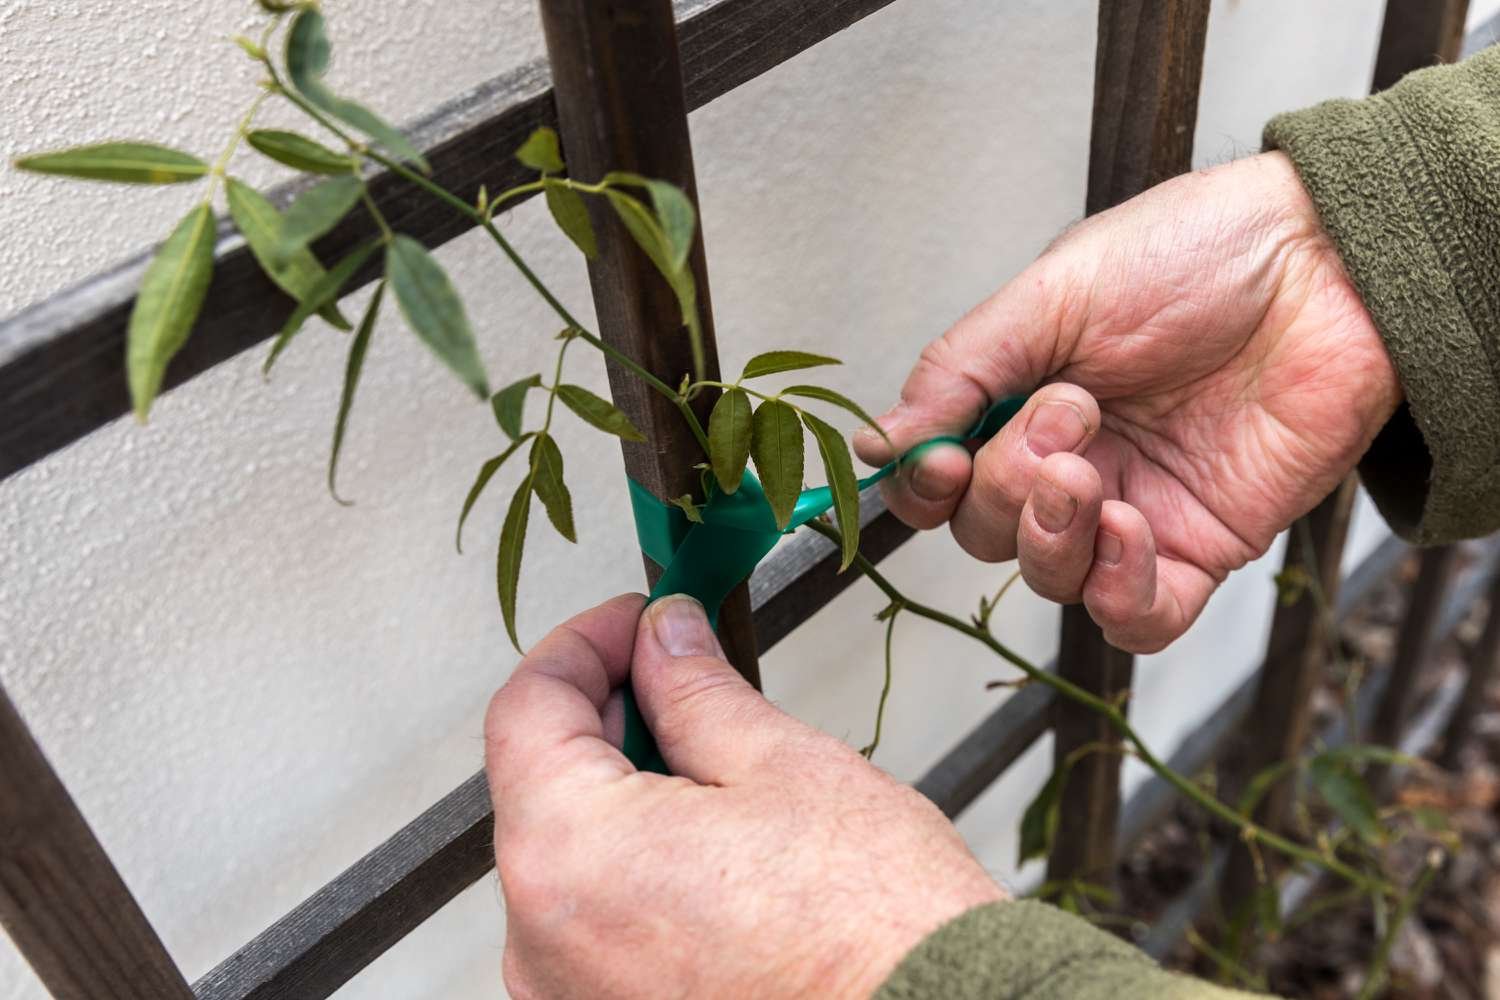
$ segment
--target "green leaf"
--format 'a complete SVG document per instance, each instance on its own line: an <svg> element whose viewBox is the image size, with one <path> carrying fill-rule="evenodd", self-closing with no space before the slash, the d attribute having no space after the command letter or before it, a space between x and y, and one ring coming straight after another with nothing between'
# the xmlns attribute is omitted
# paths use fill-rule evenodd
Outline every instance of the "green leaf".
<svg viewBox="0 0 1500 1000"><path fill-rule="evenodd" d="M628 184L646 189L651 197L654 210L656 225L660 232L665 266L659 265L665 274L683 269L693 244L697 223L696 208L682 189L666 181L647 178L637 174L623 171L612 171L604 179L605 184Z"/></svg>
<svg viewBox="0 0 1500 1000"><path fill-rule="evenodd" d="M529 475L513 496L502 526L497 555L497 590L507 634L518 652L523 652L518 641L515 623L517 593L532 491L532 481Z"/></svg>
<svg viewBox="0 0 1500 1000"><path fill-rule="evenodd" d="M1255 894L1256 913L1261 928L1272 941L1283 931L1279 888L1275 880L1269 880L1256 887Z"/></svg>
<svg viewBox="0 0 1500 1000"><path fill-rule="evenodd" d="M306 191L293 202L283 217L281 239L277 248L278 257L284 259L305 248L309 243L331 230L359 200L364 182L352 176L342 176L324 181Z"/></svg>
<svg viewBox="0 0 1500 1000"><path fill-rule="evenodd" d="M530 454L533 488L541 500L554 527L566 540L577 543L571 497L564 480L562 455L554 439L544 432L534 439Z"/></svg>
<svg viewBox="0 0 1500 1000"><path fill-rule="evenodd" d="M564 162L562 158L557 133L549 127L544 126L534 130L516 153L516 159L529 168L545 174L559 173L564 170Z"/></svg>
<svg viewBox="0 0 1500 1000"><path fill-rule="evenodd" d="M155 144L130 142L108 142L48 153L36 154L16 159L15 167L32 172L68 176L76 178L142 184L169 184L195 180L207 174L210 168L207 163L190 154Z"/></svg>
<svg viewBox="0 0 1500 1000"><path fill-rule="evenodd" d="M1368 787L1362 778L1340 762L1320 754L1310 762L1307 773L1312 784L1329 807L1366 843L1379 843L1383 838L1376 805Z"/></svg>
<svg viewBox="0 0 1500 1000"><path fill-rule="evenodd" d="M333 175L349 175L355 166L355 162L350 156L336 152L316 141L296 133L280 130L256 130L246 134L246 140L250 146L269 158L299 170L315 173Z"/></svg>
<svg viewBox="0 0 1500 1000"><path fill-rule="evenodd" d="M496 392L491 398L491 404L497 423L504 433L513 440L520 439L522 432L523 412L526 396L529 390L542 384L540 374L533 374L517 381Z"/></svg>
<svg viewBox="0 0 1500 1000"><path fill-rule="evenodd" d="M398 235L390 244L386 257L386 272L403 314L421 339L481 398L489 397L488 381L462 303L443 269L421 244L408 236Z"/></svg>
<svg viewBox="0 0 1500 1000"><path fill-rule="evenodd" d="M859 486L848 447L842 435L836 428L812 414L803 412L802 420L816 440L828 478L834 504L834 510L842 538L841 572L851 564L857 554L860 528L859 513Z"/></svg>
<svg viewBox="0 0 1500 1000"><path fill-rule="evenodd" d="M1069 768L1063 766L1054 771L1025 810L1020 825L1018 867L1035 858L1045 857L1049 852L1059 826L1061 796L1067 780Z"/></svg>
<svg viewBox="0 0 1500 1000"><path fill-rule="evenodd" d="M691 494L684 494L679 497L666 501L669 505L679 508L691 523L704 523L700 505L695 503Z"/></svg>
<svg viewBox="0 0 1500 1000"><path fill-rule="evenodd" d="M800 384L781 389L781 394L816 399L839 407L850 413L866 425L874 429L884 437L884 432L870 415L853 400L833 390L821 386Z"/></svg>
<svg viewBox="0 0 1500 1000"><path fill-rule="evenodd" d="M698 315L696 285L691 269L674 265L675 253L657 217L635 198L614 190L605 190L606 197L630 235L667 281L677 299L684 324L688 330L693 353L695 378L703 379L706 366L701 319Z"/></svg>
<svg viewBox="0 0 1500 1000"><path fill-rule="evenodd" d="M525 434L514 441L506 450L486 461L482 466L464 501L456 529L455 542L458 553L462 553L461 543L463 527L470 512L490 480L501 467L519 448L527 440L534 435Z"/></svg>
<svg viewBox="0 0 1500 1000"><path fill-rule="evenodd" d="M722 394L711 412L708 431L712 469L720 487L727 494L733 494L739 488L750 453L752 430L752 410L748 395L742 389L729 389Z"/></svg>
<svg viewBox="0 0 1500 1000"><path fill-rule="evenodd" d="M341 498L336 489L336 473L349 415L360 378L365 357L383 296L385 285L383 281L378 283L350 345L345 368L345 373L336 420L328 468L327 485L330 494L336 502L346 506L352 503Z"/></svg>
<svg viewBox="0 0 1500 1000"><path fill-rule="evenodd" d="M747 362L741 374L742 379L753 378L771 374L820 366L843 364L840 360L831 357L793 350L777 350L756 355Z"/></svg>
<svg viewBox="0 0 1500 1000"><path fill-rule="evenodd" d="M299 303L280 331L263 365L263 373L268 374L278 357L310 317L338 299L340 290L376 249L377 243L367 243L358 247L339 262L320 279Z"/></svg>
<svg viewBox="0 0 1500 1000"><path fill-rule="evenodd" d="M773 400L760 403L753 416L751 450L763 487L779 528L784 530L788 525L801 489L804 460L804 438L796 411L790 404Z"/></svg>
<svg viewBox="0 0 1500 1000"><path fill-rule="evenodd" d="M626 415L610 402L579 386L568 384L558 385L557 396L568 408L581 418L598 429L628 441L643 442L647 439L629 419Z"/></svg>
<svg viewBox="0 0 1500 1000"><path fill-rule="evenodd" d="M127 333L127 376L136 416L144 421L160 388L168 362L187 341L200 310L212 275L215 238L214 218L211 207L205 201L189 211L163 243L145 272L129 321Z"/></svg>
<svg viewBox="0 0 1500 1000"><path fill-rule="evenodd" d="M1253 776L1243 792L1237 805L1237 811L1248 816L1253 812L1274 784L1290 771L1297 761L1292 760L1281 760L1261 769Z"/></svg>
<svg viewBox="0 0 1500 1000"><path fill-rule="evenodd" d="M324 18L316 8L306 7L297 14L287 35L285 58L288 74L294 87L312 104L367 135L399 158L415 162L425 173L431 169L420 153L401 133L363 105L335 95L323 81L331 59L331 47L327 38Z"/></svg>
<svg viewBox="0 0 1500 1000"><path fill-rule="evenodd" d="M550 212L557 225L589 260L593 260L598 254L597 239L586 206L581 196L575 190L550 182L545 186L545 199Z"/></svg>
<svg viewBox="0 0 1500 1000"><path fill-rule="evenodd" d="M309 294L327 273L311 252L306 247L285 258L278 257L282 227L281 213L257 191L230 176L226 181L227 200L231 216L257 261L266 273L280 288L299 301ZM348 330L352 327L339 311L335 303L329 303L319 312L327 321L341 330Z"/></svg>
<svg viewBox="0 0 1500 1000"><path fill-rule="evenodd" d="M1325 751L1318 756L1322 758L1350 765L1360 765L1373 763L1388 767L1401 767L1422 766L1425 762L1418 758L1389 747L1372 744L1356 744Z"/></svg>

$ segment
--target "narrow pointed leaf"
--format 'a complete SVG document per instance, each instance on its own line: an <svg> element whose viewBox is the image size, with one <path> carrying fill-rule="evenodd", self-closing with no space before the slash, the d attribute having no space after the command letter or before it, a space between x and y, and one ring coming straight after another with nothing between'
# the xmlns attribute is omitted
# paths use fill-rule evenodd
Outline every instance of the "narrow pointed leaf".
<svg viewBox="0 0 1500 1000"><path fill-rule="evenodd" d="M541 384L540 374L533 374L517 381L497 392L491 398L491 404L497 423L504 433L513 440L521 438L525 398L530 389Z"/></svg>
<svg viewBox="0 0 1500 1000"><path fill-rule="evenodd" d="M589 260L593 260L598 252L596 235L582 197L575 191L558 184L548 183L545 189L546 203L553 218L557 225Z"/></svg>
<svg viewBox="0 0 1500 1000"><path fill-rule="evenodd" d="M720 488L727 494L732 494L739 488L750 453L752 430L752 410L748 395L741 389L729 389L722 394L711 412L708 429L711 466Z"/></svg>
<svg viewBox="0 0 1500 1000"><path fill-rule="evenodd" d="M425 173L431 169L418 150L396 129L362 104L335 95L323 81L332 57L323 15L316 8L302 8L294 19L287 36L285 61L292 84L315 106L359 130L399 158L415 162Z"/></svg>
<svg viewBox="0 0 1500 1000"><path fill-rule="evenodd" d="M528 522L532 484L529 476L513 496L503 523L497 554L497 590L507 634L518 652L522 652L516 632L516 603L521 565Z"/></svg>
<svg viewBox="0 0 1500 1000"><path fill-rule="evenodd" d="M278 357L311 316L337 301L341 289L372 254L379 244L367 243L358 247L339 262L318 281L302 300L281 329L263 365L263 372L268 374Z"/></svg>
<svg viewBox="0 0 1500 1000"><path fill-rule="evenodd" d="M1018 867L1035 858L1045 857L1049 852L1057 831L1060 819L1060 800L1068 775L1067 767L1060 767L1051 775L1025 810L1020 825Z"/></svg>
<svg viewBox="0 0 1500 1000"><path fill-rule="evenodd" d="M848 447L842 435L836 428L812 414L804 412L802 418L809 431L813 434L829 479L835 513L842 538L842 554L840 572L848 568L857 554L860 527L859 514L859 488Z"/></svg>
<svg viewBox="0 0 1500 1000"><path fill-rule="evenodd" d="M227 200L231 216L257 261L269 277L288 294L299 301L309 294L327 273L311 252L305 248L284 258L278 256L282 229L282 214L257 191L230 176L226 181ZM338 329L347 330L352 327L338 310L336 304L330 303L319 314Z"/></svg>
<svg viewBox="0 0 1500 1000"><path fill-rule="evenodd" d="M331 175L349 175L356 163L349 155L341 154L314 140L293 132L278 130L256 130L246 134L246 140L250 146L269 158L301 171Z"/></svg>
<svg viewBox="0 0 1500 1000"><path fill-rule="evenodd" d="M754 413L752 428L752 453L761 482L779 528L786 529L801 489L804 461L804 436L795 409L789 404L773 400L763 402Z"/></svg>
<svg viewBox="0 0 1500 1000"><path fill-rule="evenodd" d="M544 126L536 129L516 152L516 158L527 167L545 174L559 173L565 169L557 134L553 129Z"/></svg>
<svg viewBox="0 0 1500 1000"><path fill-rule="evenodd" d="M32 172L69 176L76 178L142 184L169 184L195 180L208 174L210 165L190 154L155 144L131 142L107 142L98 144L19 158L14 162L17 168Z"/></svg>
<svg viewBox="0 0 1500 1000"><path fill-rule="evenodd" d="M557 531L567 540L577 543L571 496L564 480L562 455L554 439L548 434L543 433L534 439L530 454L533 489L542 502L550 520Z"/></svg>
<svg viewBox="0 0 1500 1000"><path fill-rule="evenodd" d="M624 171L612 171L604 179L606 183L631 185L645 189L651 197L656 225L660 232L665 266L659 265L665 273L682 270L692 247L697 223L696 209L684 191L671 183Z"/></svg>
<svg viewBox="0 0 1500 1000"><path fill-rule="evenodd" d="M762 353L751 358L746 364L742 373L742 378L752 378L771 374L820 366L842 364L840 360L831 357L793 350L780 350Z"/></svg>
<svg viewBox="0 0 1500 1000"><path fill-rule="evenodd" d="M878 424L858 403L836 391L820 386L799 384L782 389L780 394L816 399L839 407L852 414L863 423L884 435Z"/></svg>
<svg viewBox="0 0 1500 1000"><path fill-rule="evenodd" d="M674 265L675 251L666 236L657 217L638 200L618 191L606 190L606 197L630 235L667 281L677 299L684 325L688 330L693 354L695 378L703 378L706 367L702 328L697 305L696 283L690 268Z"/></svg>
<svg viewBox="0 0 1500 1000"><path fill-rule="evenodd" d="M347 506L353 503L340 497L336 487L337 466L343 443L349 415L361 375L363 365L378 314L385 286L383 281L377 285L351 343L346 362L344 380L336 420L328 468L327 485L330 494L336 502Z"/></svg>
<svg viewBox="0 0 1500 1000"><path fill-rule="evenodd" d="M1312 784L1329 807L1366 843L1375 844L1383 839L1376 805L1368 787L1361 777L1336 760L1320 756L1310 762L1307 773Z"/></svg>
<svg viewBox="0 0 1500 1000"><path fill-rule="evenodd" d="M626 415L610 402L579 386L563 383L558 388L557 394L559 399L578 416L598 429L614 435L628 441L643 442L647 440Z"/></svg>
<svg viewBox="0 0 1500 1000"><path fill-rule="evenodd" d="M462 533L467 517L489 482L495 474L531 435L527 434L516 440L501 453L483 463L464 501L456 529L455 543L458 553L462 553Z"/></svg>
<svg viewBox="0 0 1500 1000"><path fill-rule="evenodd" d="M386 273L402 312L419 337L481 398L489 397L488 382L463 305L445 272L428 251L412 238L402 235L392 241L386 254Z"/></svg>
<svg viewBox="0 0 1500 1000"><path fill-rule="evenodd" d="M668 504L681 510L691 523L704 523L700 505L695 503L691 494L685 494L681 496L667 501Z"/></svg>
<svg viewBox="0 0 1500 1000"><path fill-rule="evenodd" d="M212 210L206 202L193 208L175 227L146 270L127 328L127 378L137 418L144 420L160 388L168 362L187 340L200 311L212 275L215 228Z"/></svg>
<svg viewBox="0 0 1500 1000"><path fill-rule="evenodd" d="M294 201L282 218L282 231L277 252L279 257L284 259L305 248L311 242L329 231L344 217L360 198L364 183L353 175L327 179L308 190Z"/></svg>

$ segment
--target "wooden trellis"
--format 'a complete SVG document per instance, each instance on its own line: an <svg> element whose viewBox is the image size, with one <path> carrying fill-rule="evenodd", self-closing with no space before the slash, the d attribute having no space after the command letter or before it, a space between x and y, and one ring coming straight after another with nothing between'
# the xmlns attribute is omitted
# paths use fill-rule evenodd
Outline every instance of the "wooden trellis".
<svg viewBox="0 0 1500 1000"><path fill-rule="evenodd" d="M69 998L315 998L329 995L492 867L490 802L483 774L476 774L192 985L187 983L12 705L0 694L0 921L54 996ZM524 67L437 111L413 132L441 184L465 198L528 180L509 154L538 126L559 126L572 170L582 178L627 168L695 189L686 114L893 2L889 0L690 0L675 24L671 0L541 0L550 64ZM1097 212L1189 167L1209 0L1102 0L1100 10L1087 208ZM145 256L0 323L0 476L8 476L129 411L123 366L126 325ZM1174 754L1173 767L1193 773L1214 762L1247 715L1256 718L1256 761L1282 758L1307 745L1306 692L1321 665L1328 617L1340 622L1404 561L1407 548L1391 537L1341 580L1337 572L1354 491L1348 483L1295 526L1287 564L1319 567L1326 608L1303 602L1279 610L1271 627L1265 667L1227 698ZM1456 690L1424 706L1412 706L1410 681L1425 649L1452 630L1467 607L1495 587L1500 551L1489 543L1457 571L1453 549L1426 555L1394 667L1372 674L1362 694L1379 736L1398 742L1415 713L1428 732L1457 702ZM1005 701L916 784L951 817L959 814L1045 732L1055 730L1057 753L1102 737L1098 721L1034 684ZM826 540L812 535L791 539L733 596L720 619L731 659L754 680L757 658L851 583ZM1158 778L1121 803L1118 755L1094 754L1076 768L1063 808L1069 818L1049 860L1049 877L1109 879L1117 859L1171 808L1172 791ZM683 342L650 333L675 327L675 303L634 246L601 219L601 257L589 270L602 336L669 381L688 368ZM167 375L170 388L271 336L290 313L291 302L273 288L237 237L228 234L217 249L212 287L197 330ZM698 455L676 412L612 369L615 402L648 431L653 446L625 445L629 474L665 498L692 489L683 478ZM1464 0L1389 0L1375 77L1381 87L1426 63L1455 56L1466 6ZM1108 647L1080 609L1066 610L1057 670L1105 695L1129 686L1131 658ZM468 220L429 209L425 196L391 174L371 180L371 194L393 226L432 247L461 235ZM1229 894L1244 886L1244 860L1230 853L1209 866L1201 883L1171 910L1148 944L1160 951L1212 894L1220 871ZM864 499L863 552L878 562L911 536L869 493ZM317 247L331 258L376 235L362 212L348 218ZM714 361L708 275L701 235L693 253L712 370ZM1491 624L1471 684L1481 684L1500 663L1500 627ZM1272 795L1260 814L1272 826L1284 822L1285 804ZM1324 733L1330 744L1353 734ZM351 287L374 280L369 269Z"/></svg>

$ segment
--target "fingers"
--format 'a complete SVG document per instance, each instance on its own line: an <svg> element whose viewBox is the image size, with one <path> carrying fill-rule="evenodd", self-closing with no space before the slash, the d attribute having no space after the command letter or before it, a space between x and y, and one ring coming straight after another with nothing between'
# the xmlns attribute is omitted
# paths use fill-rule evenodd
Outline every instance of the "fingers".
<svg viewBox="0 0 1500 1000"><path fill-rule="evenodd" d="M988 404L1005 395L1030 390L1052 372L1063 310L1059 298L1064 284L1055 280L1045 259L1034 264L925 348L901 389L900 402L878 421L891 442L866 428L855 435L855 450L863 461L880 466L935 436L960 433L972 426Z"/></svg>
<svg viewBox="0 0 1500 1000"><path fill-rule="evenodd" d="M936 443L903 462L896 475L882 481L881 490L886 506L904 523L919 530L935 529L950 519L970 481L973 459L966 448L950 443Z"/></svg>
<svg viewBox="0 0 1500 1000"><path fill-rule="evenodd" d="M1150 527L1143 514L1128 504L1113 500L1102 503L1093 555L1093 566L1082 588L1082 601L1110 644L1129 652L1143 654L1157 652L1184 633L1196 618L1218 582L1206 572L1187 563L1158 556Z"/></svg>
<svg viewBox="0 0 1500 1000"><path fill-rule="evenodd" d="M1057 452L1042 460L1020 518L1017 542L1020 570L1029 587L1040 596L1059 603L1079 603L1086 578L1095 561L1095 538L1104 497L1100 474L1087 460L1070 452Z"/></svg>
<svg viewBox="0 0 1500 1000"><path fill-rule="evenodd" d="M635 646L632 680L641 712L672 772L703 784L730 785L765 776L782 750L819 740L820 734L775 708L728 664L700 604L688 596L673 595L654 602L641 618Z"/></svg>
<svg viewBox="0 0 1500 1000"><path fill-rule="evenodd" d="M973 556L985 561L1004 561L1016 557L1022 511L1030 495L1044 459L1059 453L1079 455L1088 447L1100 425L1099 408L1092 396L1077 386L1057 382L1038 389L1019 413L976 453L971 478L950 519L952 533L961 546ZM1083 489L1076 466L1069 466L1068 481L1052 485ZM1073 496L1080 503L1088 498Z"/></svg>
<svg viewBox="0 0 1500 1000"><path fill-rule="evenodd" d="M634 771L621 753L605 741L601 715L611 690L628 679L637 621L645 598L638 594L620 596L570 619L538 643L492 700L486 718L486 765L498 823L525 813L529 797L583 783L604 782Z"/></svg>

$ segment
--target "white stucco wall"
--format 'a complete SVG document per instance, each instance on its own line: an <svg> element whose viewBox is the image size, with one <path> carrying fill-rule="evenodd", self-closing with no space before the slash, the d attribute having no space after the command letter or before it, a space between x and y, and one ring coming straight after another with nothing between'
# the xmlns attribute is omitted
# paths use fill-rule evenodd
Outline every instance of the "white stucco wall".
<svg viewBox="0 0 1500 1000"><path fill-rule="evenodd" d="M515 662L494 608L492 557L508 476L472 517L467 556L452 554L452 521L477 464L498 449L493 422L387 312L374 341L346 449L343 484L359 505L338 508L321 480L345 340L321 327L302 336L264 385L256 349L165 397L145 429L121 420L0 485L0 676L188 976L197 976L479 767L482 707ZM692 116L717 321L727 368L770 346L814 347L849 359L833 381L875 409L891 398L919 346L1019 268L1082 209L1095 11L1085 0L905 0ZM104 137L151 137L212 155L250 95L255 73L221 38L252 26L251 4L0 2L0 74L9 112L0 122L0 151L7 155ZM1367 88L1382 5L1375 1L1218 0L1212 16L1197 144L1201 164L1253 150L1271 112ZM329 0L340 86L403 120L542 51L529 2ZM88 187L0 170L0 314L9 314L159 239L194 197L190 190ZM520 618L527 641L569 613L641 583L615 446L570 423L563 433L583 543L575 548L534 529ZM1259 656L1275 561L1239 573L1182 643L1141 663L1133 710L1167 750ZM860 744L867 738L880 678L879 630L857 626L882 603L860 584L764 658L768 693L796 714ZM1005 671L939 631L908 620L898 629L898 681L879 763L912 780L998 702L981 685ZM390 952L345 989L349 997L496 997L503 921L491 876ZM481 240L468 236L439 251L464 294L492 375L535 371L551 353L555 322ZM891 575L933 602L965 609L1010 571L969 562L943 533L907 545L888 562ZM1041 747L979 801L959 825L988 866L1013 878L1015 819L1046 768ZM588 313L584 270L531 204L505 224L567 301ZM1056 609L1014 591L996 619L1009 642L1041 659L1054 649ZM26 965L0 941L0 996L42 996ZM600 367L579 351L572 377L602 387ZM257 183L278 175L249 154L235 168ZM1378 534L1373 517L1361 510L1354 552Z"/></svg>

